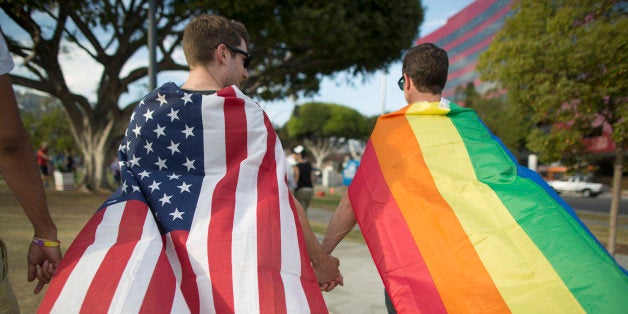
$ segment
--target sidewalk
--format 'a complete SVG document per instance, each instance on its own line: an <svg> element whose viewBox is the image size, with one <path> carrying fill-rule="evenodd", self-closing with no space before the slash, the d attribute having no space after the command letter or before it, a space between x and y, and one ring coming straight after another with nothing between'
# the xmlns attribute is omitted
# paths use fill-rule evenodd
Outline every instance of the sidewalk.
<svg viewBox="0 0 628 314"><path fill-rule="evenodd" d="M384 287L381 279L366 245L351 241L343 240L338 245L332 254L340 260L340 269L344 279L344 286L340 286L329 292L323 292L324 298L330 313L387 313L384 301ZM316 208L309 208L307 214L310 221L322 224L327 224L333 212ZM317 234L321 242L323 235Z"/></svg>
<svg viewBox="0 0 628 314"><path fill-rule="evenodd" d="M366 245L350 241L344 240L337 247L332 254L340 260L340 269L344 278L344 286L337 287L332 291L323 294L330 313L387 313L384 301L384 289L383 284ZM333 212L315 208L309 208L307 214L310 221L327 224ZM628 255L616 255L616 259L621 266L628 269ZM320 241L323 235L318 234Z"/></svg>

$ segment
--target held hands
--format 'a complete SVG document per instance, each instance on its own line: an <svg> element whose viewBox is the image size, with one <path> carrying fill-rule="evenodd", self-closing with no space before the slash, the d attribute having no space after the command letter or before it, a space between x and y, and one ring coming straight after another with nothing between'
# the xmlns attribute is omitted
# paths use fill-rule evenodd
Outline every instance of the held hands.
<svg viewBox="0 0 628 314"><path fill-rule="evenodd" d="M35 295L41 291L45 284L49 283L57 268L61 259L61 253L60 246L46 246L41 243L37 244L33 240L30 244L29 250L27 255L28 269L28 282L32 282L37 278L38 282L34 290ZM57 241L48 241L52 243Z"/></svg>
<svg viewBox="0 0 628 314"><path fill-rule="evenodd" d="M325 256L317 260L313 265L316 276L320 287L322 291L328 292L334 289L338 285L343 285L343 278L339 270L339 261L337 258L330 255L325 255Z"/></svg>

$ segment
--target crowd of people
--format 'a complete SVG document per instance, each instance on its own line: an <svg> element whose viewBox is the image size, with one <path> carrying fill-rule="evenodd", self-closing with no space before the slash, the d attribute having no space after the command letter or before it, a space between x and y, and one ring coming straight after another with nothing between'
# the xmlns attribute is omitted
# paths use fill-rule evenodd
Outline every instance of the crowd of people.
<svg viewBox="0 0 628 314"><path fill-rule="evenodd" d="M76 181L76 173L77 167L81 164L81 160L78 155L73 152L70 148L63 148L62 151L55 155L49 152L50 145L46 142L42 142L36 153L37 159L37 164L39 168L40 174L45 187L49 187L52 180L51 178L54 172L57 171L64 173L74 173L73 177Z"/></svg>
<svg viewBox="0 0 628 314"><path fill-rule="evenodd" d="M51 167L47 143L42 144L35 160L19 117L10 82L7 47L0 45L0 102L3 114L0 142L11 147L0 149L0 169L11 190L19 200L35 231L28 253L29 282L38 278L35 294L52 279L40 311L76 312L82 309L98 312L114 308L122 313L152 310L206 312L327 312L321 291L330 291L343 283L339 260L332 256L333 250L358 221L370 226L382 225L400 217L376 211L404 206L386 194L394 189L422 200L425 177L412 177L396 182L380 173L382 167L410 169L423 161L379 155L368 145L364 159L379 160L358 168L357 183L351 185L338 206L321 245L309 225L306 213L313 195L313 171L303 146L293 147L286 156L276 151L277 136L258 104L237 88L249 76L247 67L251 61L249 35L243 24L218 15L203 14L193 19L185 28L182 45L189 68L188 79L180 86L169 82L148 94L137 106L116 159L112 160L110 168L120 186L103 204L76 239L63 260L56 228L48 212L43 186ZM391 118L406 114L410 107L427 115L449 109L449 103L440 98L447 79L448 63L446 50L427 43L410 48L404 58L400 85L409 106L378 121L373 139L396 136L404 126ZM433 279L399 272L399 268L422 263L400 248L393 257L383 253L399 245L397 235L404 231L393 227L373 236L364 234L388 291L385 297L389 312L415 312L426 308L446 311L446 302L436 295L426 296ZM17 306L6 276L6 264L0 296L1 310L14 311ZM408 215L428 210L425 204L411 201ZM62 158L60 166L67 171L75 166L71 158ZM392 156L399 143L391 143L386 152ZM461 302L470 307L455 309L472 312L474 302ZM428 145L444 145L436 135ZM612 282L620 293L628 289L620 283ZM139 118L151 111L151 119ZM433 234L434 240L448 235ZM396 162L385 165L386 157Z"/></svg>

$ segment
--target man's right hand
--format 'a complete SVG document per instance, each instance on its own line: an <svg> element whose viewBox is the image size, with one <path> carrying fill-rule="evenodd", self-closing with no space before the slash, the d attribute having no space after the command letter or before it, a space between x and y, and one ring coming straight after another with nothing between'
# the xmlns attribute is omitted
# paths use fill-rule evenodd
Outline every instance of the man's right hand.
<svg viewBox="0 0 628 314"><path fill-rule="evenodd" d="M338 258L334 257L328 254L326 257L320 260L317 260L315 264L313 264L314 270L320 287L322 291L328 292L334 289L338 285L343 285L343 278L340 272L339 267L340 264Z"/></svg>

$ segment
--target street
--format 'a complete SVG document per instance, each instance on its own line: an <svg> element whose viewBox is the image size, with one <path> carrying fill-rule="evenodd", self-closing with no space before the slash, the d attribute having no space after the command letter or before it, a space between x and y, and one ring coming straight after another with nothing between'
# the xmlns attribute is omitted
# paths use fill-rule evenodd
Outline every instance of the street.
<svg viewBox="0 0 628 314"><path fill-rule="evenodd" d="M610 209L611 201L611 193L605 193L600 195L595 198L586 198L581 196L577 194L561 194L560 196L575 210L583 210L604 213L609 213ZM628 197L622 197L619 206L619 214L624 215L628 215Z"/></svg>

